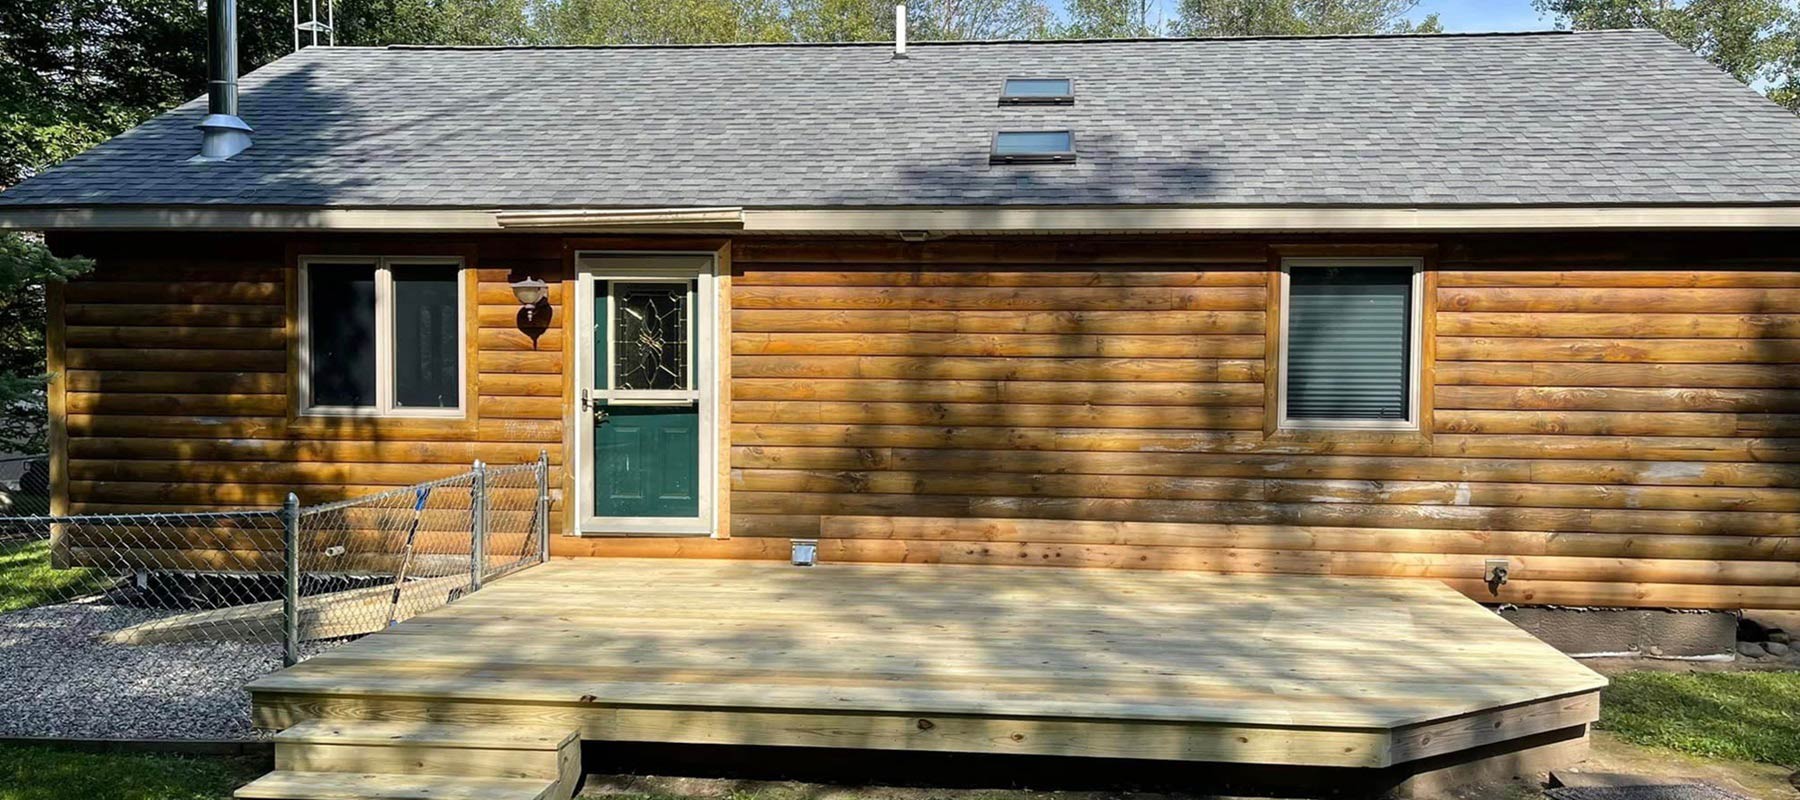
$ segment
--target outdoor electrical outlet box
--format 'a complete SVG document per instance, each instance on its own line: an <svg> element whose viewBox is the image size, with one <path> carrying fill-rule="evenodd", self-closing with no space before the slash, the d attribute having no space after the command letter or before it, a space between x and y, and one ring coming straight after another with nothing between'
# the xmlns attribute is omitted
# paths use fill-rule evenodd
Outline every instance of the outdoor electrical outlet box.
<svg viewBox="0 0 1800 800"><path fill-rule="evenodd" d="M814 539L793 539L792 544L792 565L797 566L810 567L816 563L818 541Z"/></svg>
<svg viewBox="0 0 1800 800"><path fill-rule="evenodd" d="M1484 574L1484 580L1494 586L1503 584L1507 581L1510 570L1509 560L1505 559L1490 558L1485 561Z"/></svg>

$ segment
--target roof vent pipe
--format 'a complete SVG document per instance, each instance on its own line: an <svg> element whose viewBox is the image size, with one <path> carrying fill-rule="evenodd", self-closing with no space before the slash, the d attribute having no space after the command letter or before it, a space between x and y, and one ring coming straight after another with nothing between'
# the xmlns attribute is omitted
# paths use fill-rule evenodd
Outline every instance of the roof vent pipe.
<svg viewBox="0 0 1800 800"><path fill-rule="evenodd" d="M197 127L203 132L199 160L227 160L250 146L252 129L237 114L237 74L238 68L235 0L207 0L209 31L208 66L208 114Z"/></svg>
<svg viewBox="0 0 1800 800"><path fill-rule="evenodd" d="M907 9L904 3L895 5L895 43L894 58L899 59L907 58L906 48L907 40Z"/></svg>

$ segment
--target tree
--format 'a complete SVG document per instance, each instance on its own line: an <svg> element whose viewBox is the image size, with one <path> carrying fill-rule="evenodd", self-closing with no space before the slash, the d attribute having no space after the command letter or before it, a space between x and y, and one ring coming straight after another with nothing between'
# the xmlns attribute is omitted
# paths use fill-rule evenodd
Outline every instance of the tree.
<svg viewBox="0 0 1800 800"><path fill-rule="evenodd" d="M1609 0L1534 0L1534 6L1541 12L1555 16L1558 26L1578 30L1618 28L1651 28L1661 32L1745 83L1761 86L1772 100L1800 114L1800 3L1795 0Z"/></svg>
<svg viewBox="0 0 1800 800"><path fill-rule="evenodd" d="M1053 15L1045 0L916 0L908 3L909 38L945 41L1044 38L1052 32Z"/></svg>
<svg viewBox="0 0 1800 800"><path fill-rule="evenodd" d="M92 267L87 259L54 257L42 243L19 233L0 234L0 452L44 452L48 414L45 392L45 290L48 283L65 281Z"/></svg>
<svg viewBox="0 0 1800 800"><path fill-rule="evenodd" d="M1064 38L1147 38L1161 36L1164 27L1161 15L1161 4L1155 0L1067 0L1065 7L1065 20L1059 32Z"/></svg>
<svg viewBox="0 0 1800 800"><path fill-rule="evenodd" d="M789 0L786 27L788 35L795 41L818 42L883 41L893 37L894 3L889 0Z"/></svg>
<svg viewBox="0 0 1800 800"><path fill-rule="evenodd" d="M1337 35L1396 33L1437 33L1443 31L1437 15L1432 13L1416 24L1409 18L1420 0L1181 0L1173 28L1179 35L1200 37L1235 36Z"/></svg>
<svg viewBox="0 0 1800 800"><path fill-rule="evenodd" d="M205 12L192 0L11 0L0 6L0 186L9 185L179 103L205 93ZM266 63L291 49L289 4L281 0L243 0L240 6L240 55L246 70Z"/></svg>
<svg viewBox="0 0 1800 800"><path fill-rule="evenodd" d="M663 0L651 3L634 0L539 0L530 11L535 40L553 44L674 44L716 42L782 41L788 38L780 23L781 15L775 0Z"/></svg>
<svg viewBox="0 0 1800 800"><path fill-rule="evenodd" d="M518 45L539 43L539 38L530 21L527 0L339 0L335 8L336 43L342 45L433 44L458 45Z"/></svg>

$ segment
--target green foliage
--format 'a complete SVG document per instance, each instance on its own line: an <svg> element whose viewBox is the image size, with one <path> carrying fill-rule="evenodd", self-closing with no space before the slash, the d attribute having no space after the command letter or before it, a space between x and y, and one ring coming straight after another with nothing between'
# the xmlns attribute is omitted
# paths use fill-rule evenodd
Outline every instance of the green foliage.
<svg viewBox="0 0 1800 800"><path fill-rule="evenodd" d="M539 0L533 5L534 37L540 41L563 44L655 44L758 41L783 41L789 38L781 29L781 11L769 0L671 0L648 4L635 0Z"/></svg>
<svg viewBox="0 0 1800 800"><path fill-rule="evenodd" d="M235 789L266 770L255 758L193 758L168 755L76 752L45 747L0 745L0 800L210 800L227 800Z"/></svg>
<svg viewBox="0 0 1800 800"><path fill-rule="evenodd" d="M1758 761L1794 768L1800 767L1800 672L1671 673L1659 672L1631 672L1615 676L1602 698L1600 728L1615 732L1621 739L1634 744L1671 749L1703 757Z"/></svg>
<svg viewBox="0 0 1800 800"><path fill-rule="evenodd" d="M1181 0L1173 28L1179 35L1200 37L1376 34L1381 33L1437 33L1443 30L1435 13L1416 23L1410 17L1420 0Z"/></svg>
<svg viewBox="0 0 1800 800"><path fill-rule="evenodd" d="M1538 11L1555 16L1560 26L1577 30L1620 28L1650 28L1660 31L1745 83L1761 86L1772 100L1800 114L1800 0L1618 0L1533 0Z"/></svg>
<svg viewBox="0 0 1800 800"><path fill-rule="evenodd" d="M1058 32L1064 38L1146 38L1160 36L1165 25L1161 15L1161 4L1155 0L1065 0L1065 21Z"/></svg>
<svg viewBox="0 0 1800 800"><path fill-rule="evenodd" d="M472 45L516 45L541 43L529 20L527 0L341 0L334 9L338 43L343 45L432 44ZM303 34L302 44L310 43L310 34Z"/></svg>
<svg viewBox="0 0 1800 800"><path fill-rule="evenodd" d="M92 262L82 258L56 258L41 242L15 232L0 234L0 449L16 452L43 452L48 413L43 389L45 384L45 287L51 282L62 282L91 268Z"/></svg>

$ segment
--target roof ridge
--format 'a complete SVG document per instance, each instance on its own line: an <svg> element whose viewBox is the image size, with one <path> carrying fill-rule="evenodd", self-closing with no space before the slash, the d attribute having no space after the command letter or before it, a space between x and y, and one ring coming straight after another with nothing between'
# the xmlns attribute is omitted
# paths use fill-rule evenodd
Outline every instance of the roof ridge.
<svg viewBox="0 0 1800 800"><path fill-rule="evenodd" d="M1418 33L1279 35L1210 37L1135 37L1113 38L937 40L908 40L908 47L957 47L1027 45L1064 45L1126 43L1218 43L1270 41L1359 40L1405 39L1428 40L1436 39L1530 37L1584 35L1627 32L1655 32L1645 28L1621 28L1589 31L1556 30ZM837 42L726 42L670 43L557 44L481 45L403 44L355 48L361 49L473 51L608 50L645 50L662 49L892 47L892 40L861 40Z"/></svg>

